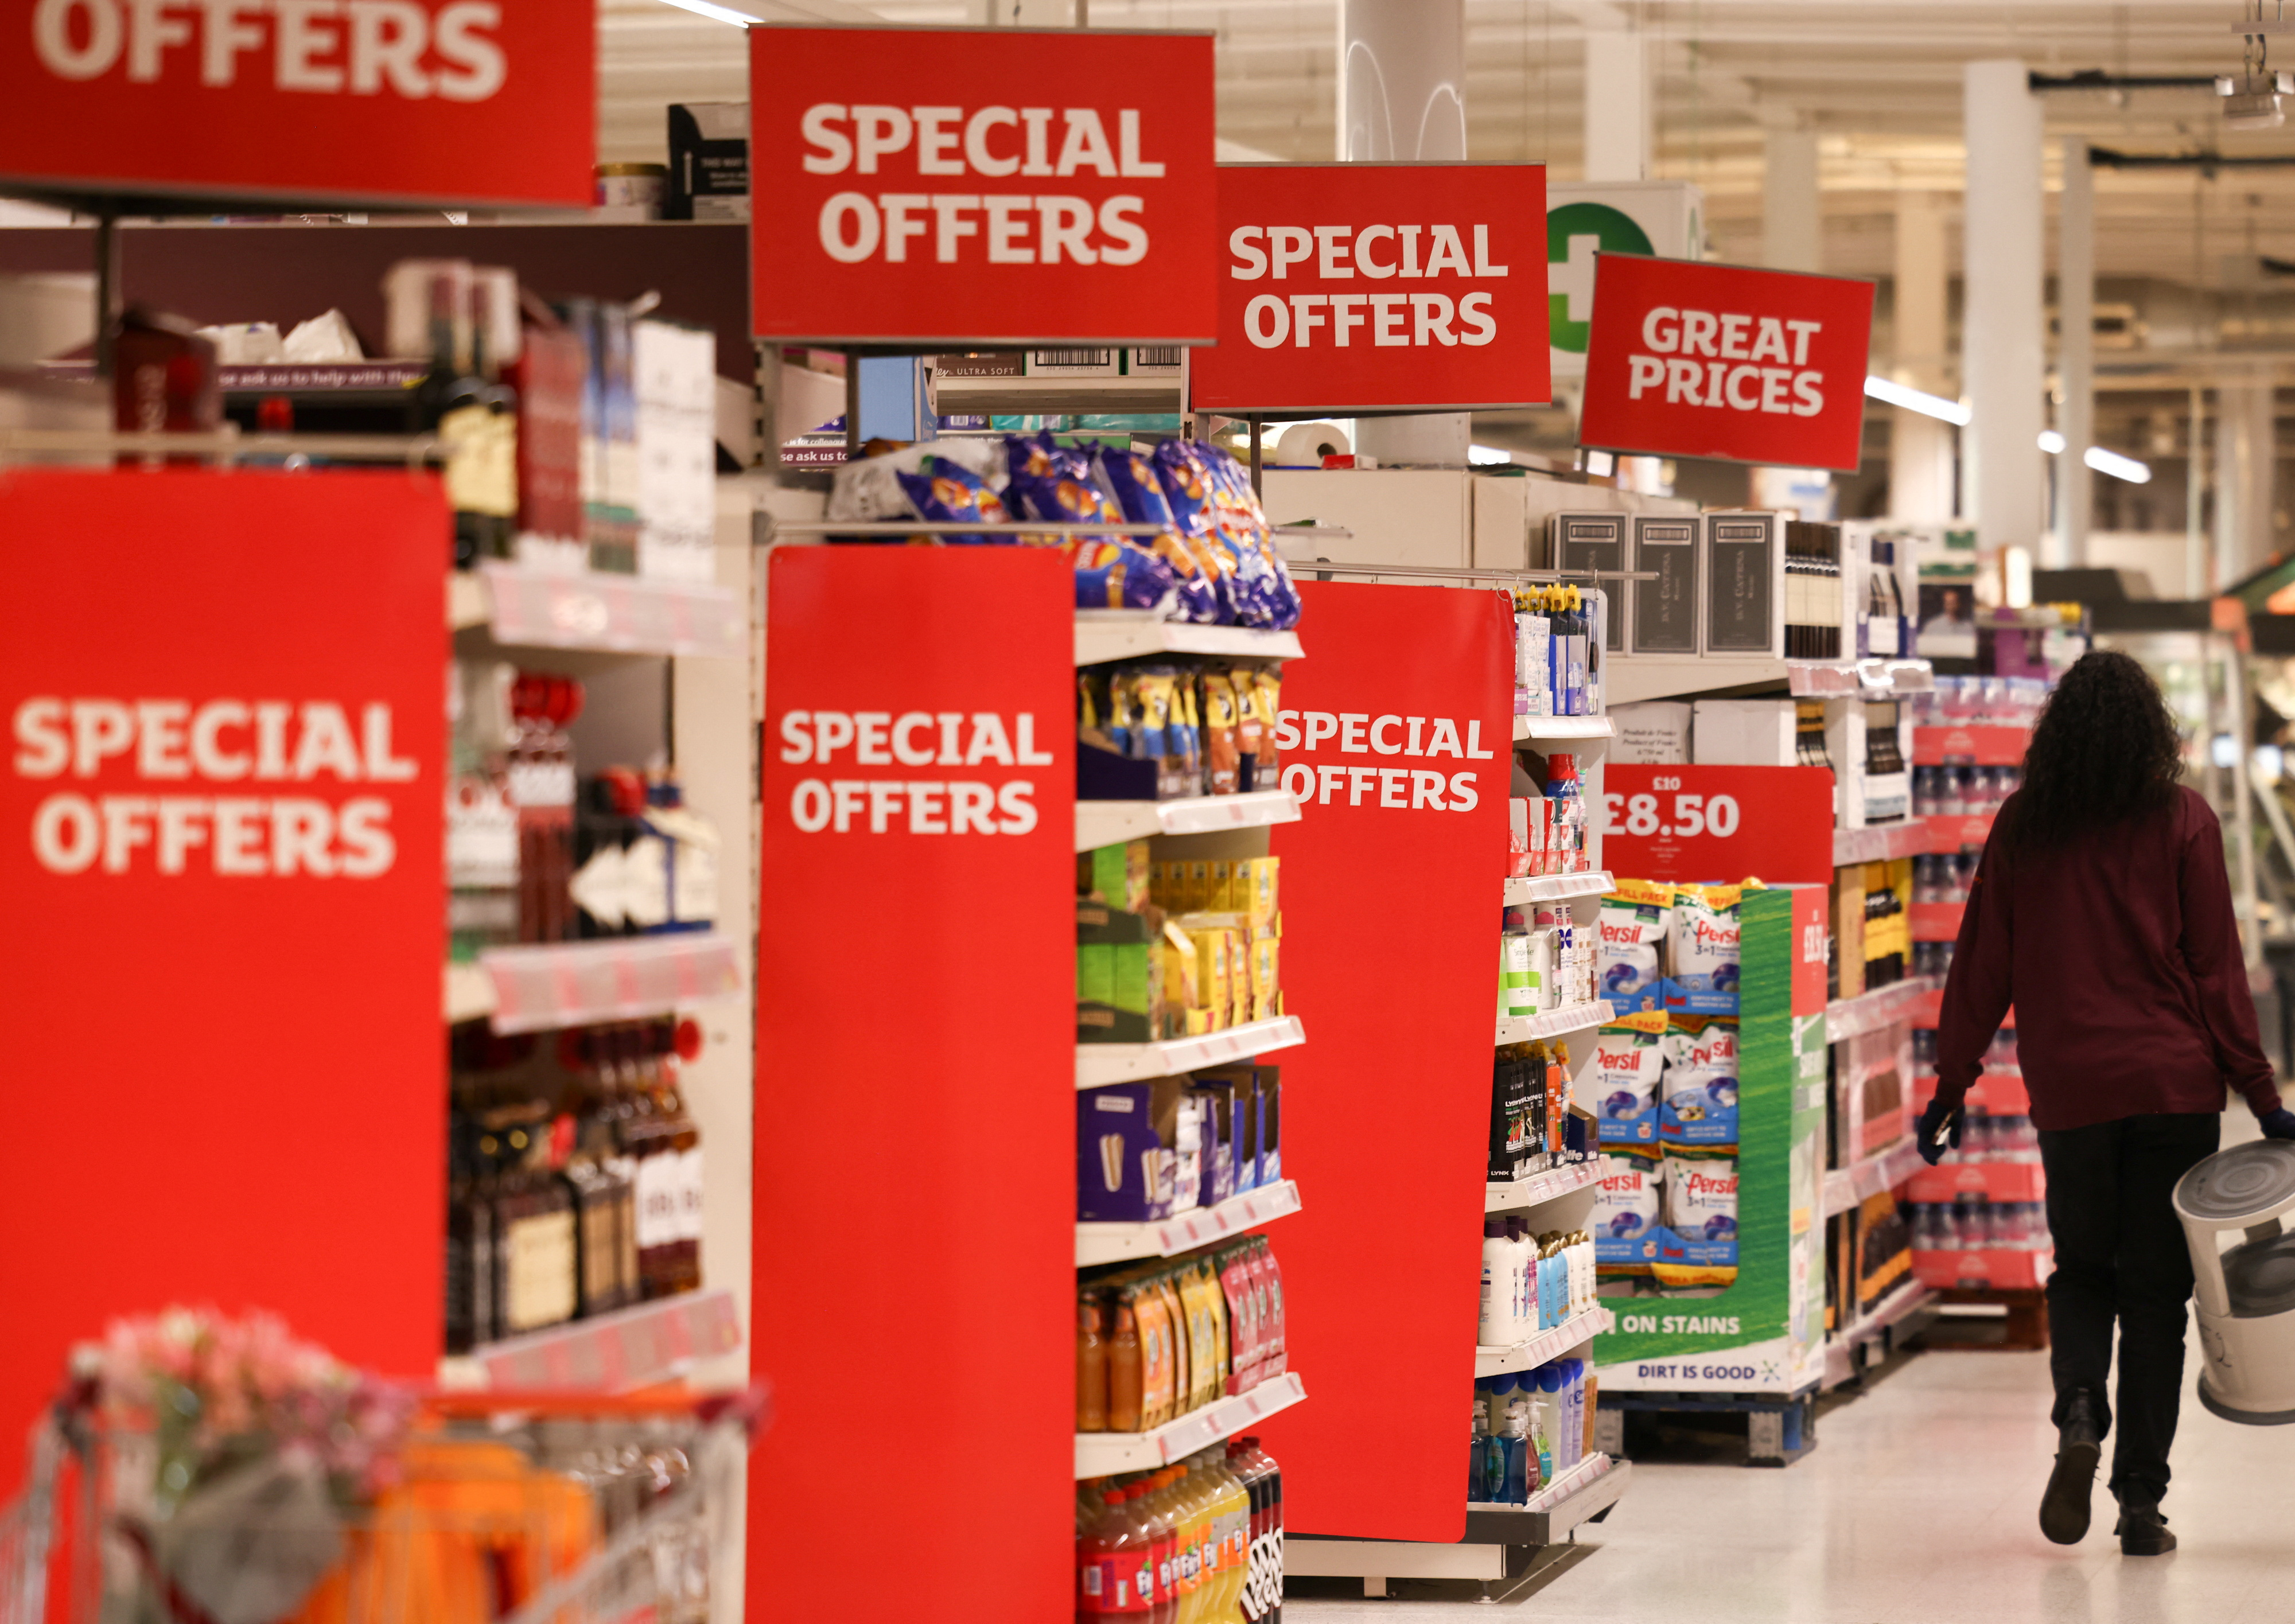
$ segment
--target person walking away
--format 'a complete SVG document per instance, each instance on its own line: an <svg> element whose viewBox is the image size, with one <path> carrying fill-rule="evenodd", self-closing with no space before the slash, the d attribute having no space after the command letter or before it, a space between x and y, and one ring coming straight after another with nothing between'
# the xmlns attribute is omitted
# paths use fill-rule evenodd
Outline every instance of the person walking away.
<svg viewBox="0 0 2295 1624"><path fill-rule="evenodd" d="M2048 701L2030 743L2021 787L2001 808L1972 885L1943 996L1937 1049L1938 1094L1919 1120L1918 1149L1931 1164L1960 1141L1965 1097L2003 1017L2013 1008L2019 1055L2041 1150L2055 1268L2046 1285L2058 1453L2040 1510L2041 1530L2054 1543L2075 1544L2087 1533L2095 1470L2116 1416L2105 1391L2116 1320L2120 1339L2116 1441L2109 1487L2120 1506L2116 1530L2126 1555L2164 1555L2177 1545L2160 1511L2177 1417L2193 1268L2170 1196L2182 1174L2217 1148L2226 1083L2245 1099L2268 1137L2295 1139L2295 1124L2258 1041L2217 819L2201 795L2181 784L2181 746L2174 721L2148 673L2127 655L2093 651L2071 666Z"/></svg>

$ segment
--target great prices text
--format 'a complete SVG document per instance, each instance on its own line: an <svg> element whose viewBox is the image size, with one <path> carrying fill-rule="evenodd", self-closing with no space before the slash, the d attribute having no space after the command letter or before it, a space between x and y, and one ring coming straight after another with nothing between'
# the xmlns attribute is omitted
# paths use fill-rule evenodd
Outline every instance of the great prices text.
<svg viewBox="0 0 2295 1624"><path fill-rule="evenodd" d="M1348 281L1451 282L1445 288L1265 292L1252 297L1245 310L1245 336L1255 347L1486 346L1499 336L1490 290L1469 284L1510 276L1510 266L1491 261L1489 224L1319 224L1237 225L1229 233L1229 278L1237 282L1286 281L1297 266L1300 279L1320 284Z"/></svg>
<svg viewBox="0 0 2295 1624"><path fill-rule="evenodd" d="M501 91L509 75L509 61L497 38L503 7L496 0L456 0L442 5L410 0L38 0L31 13L30 46L45 70L64 80L88 82L120 70L130 84L192 79L207 87L231 86L244 80L285 92L481 102Z"/></svg>
<svg viewBox="0 0 2295 1624"><path fill-rule="evenodd" d="M1036 783L1031 777L987 774L981 768L1048 767L1057 757L1037 745L1037 717L1023 711L1009 718L998 713L791 710L782 713L775 728L782 763L817 766L825 775L801 779L789 794L788 817L800 832L939 835L1027 835L1037 828ZM854 772L870 767L960 769L962 776ZM839 766L853 776L827 776Z"/></svg>
<svg viewBox="0 0 2295 1624"><path fill-rule="evenodd" d="M1493 760L1498 752L1482 746L1479 720L1458 722L1448 717L1284 710L1278 713L1276 739L1286 760L1281 782L1303 805L1374 806L1394 810L1472 811L1479 803L1474 770L1448 771L1443 761ZM1290 759L1295 753L1309 756L1350 755L1374 758L1359 763L1324 760L1310 763ZM1425 766L1403 766L1376 758L1430 763Z"/></svg>
<svg viewBox="0 0 2295 1624"><path fill-rule="evenodd" d="M885 177L871 184L837 192L822 202L815 223L821 248L841 264L909 262L1133 265L1146 258L1150 244L1142 194L1130 191L1085 197L1074 183L1085 176L1114 181L1163 178L1164 163L1147 155L1141 110L1009 106L899 106L820 102L803 110L804 168L810 175ZM1069 186L1027 186L1025 181L1070 181Z"/></svg>
<svg viewBox="0 0 2295 1624"><path fill-rule="evenodd" d="M394 750L392 709L388 704L234 698L45 697L21 700L12 714L13 774L58 784L35 805L27 834L41 866L61 875L203 872L226 877L376 877L390 870L396 854L390 799L353 787L408 784L419 776L419 763ZM134 788L114 788L124 775Z"/></svg>
<svg viewBox="0 0 2295 1624"><path fill-rule="evenodd" d="M1644 352L1629 355L1629 399L1639 400L1662 388L1665 404L1752 412L1813 417L1825 410L1824 371L1807 365L1811 339L1823 330L1820 322L1660 306L1646 312L1640 330Z"/></svg>

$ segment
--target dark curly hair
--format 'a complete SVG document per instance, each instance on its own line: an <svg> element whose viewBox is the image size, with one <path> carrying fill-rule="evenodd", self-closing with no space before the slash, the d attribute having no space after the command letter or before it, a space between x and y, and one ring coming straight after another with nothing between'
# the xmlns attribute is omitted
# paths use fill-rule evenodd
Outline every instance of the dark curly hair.
<svg viewBox="0 0 2295 1624"><path fill-rule="evenodd" d="M2152 678L2137 661L2122 653L2095 650L2082 657L2067 672L2045 706L2029 746L2014 815L2006 832L2014 849L2044 849L2092 829L2115 825L2164 806L2170 801L2182 773L2182 747L2176 722Z"/></svg>

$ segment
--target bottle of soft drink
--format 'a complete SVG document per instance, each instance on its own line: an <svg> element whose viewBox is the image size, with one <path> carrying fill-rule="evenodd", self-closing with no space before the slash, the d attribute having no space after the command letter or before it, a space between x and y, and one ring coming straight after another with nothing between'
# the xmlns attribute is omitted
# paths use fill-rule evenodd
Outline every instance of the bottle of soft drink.
<svg viewBox="0 0 2295 1624"><path fill-rule="evenodd" d="M1079 1591L1075 1608L1079 1624L1094 1624L1107 1615L1119 1615L1130 1619L1145 1618L1152 1604L1153 1547L1143 1520L1130 1492L1109 1487L1099 1493L1098 1514L1079 1537Z"/></svg>
<svg viewBox="0 0 2295 1624"><path fill-rule="evenodd" d="M1245 1593L1245 1614L1248 1624L1281 1624L1283 1589L1283 1502L1281 1473L1277 1462L1262 1449L1255 1435L1231 1440L1229 1448L1230 1464L1237 1465L1254 1499L1255 1509L1252 1561Z"/></svg>
<svg viewBox="0 0 2295 1624"><path fill-rule="evenodd" d="M1176 1526L1164 1507L1164 1498L1171 1479L1167 1471L1156 1473L1131 1486L1128 1493L1147 1532L1152 1557L1152 1571L1142 1581L1153 1585L1152 1600L1143 1624L1177 1624L1178 1597L1174 1579L1178 1538Z"/></svg>

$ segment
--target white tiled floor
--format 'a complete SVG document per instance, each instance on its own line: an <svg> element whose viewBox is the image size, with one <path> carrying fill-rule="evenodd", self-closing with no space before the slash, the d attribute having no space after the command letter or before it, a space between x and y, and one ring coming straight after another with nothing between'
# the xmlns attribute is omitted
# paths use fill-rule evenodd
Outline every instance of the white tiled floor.
<svg viewBox="0 0 2295 1624"><path fill-rule="evenodd" d="M1822 1419L1817 1449L1785 1470L1636 1462L1632 1488L1605 1522L1579 1530L1597 1549L1531 1595L1494 1609L1474 1604L1468 1587L1450 1587L1457 1599L1286 1600L1286 1624L1405 1624L1493 1613L1606 1624L2285 1624L2295 1617L2295 1429L2240 1427L2209 1416L2187 1392L2173 1460L2176 1480L2165 1506L2182 1548L2165 1558L2123 1559L2111 1533L2112 1500L2098 1483L2095 1526L2080 1546L2053 1546L2038 1531L2037 1509L2053 1454L2046 1354L1936 1351L1919 1355Z"/></svg>

